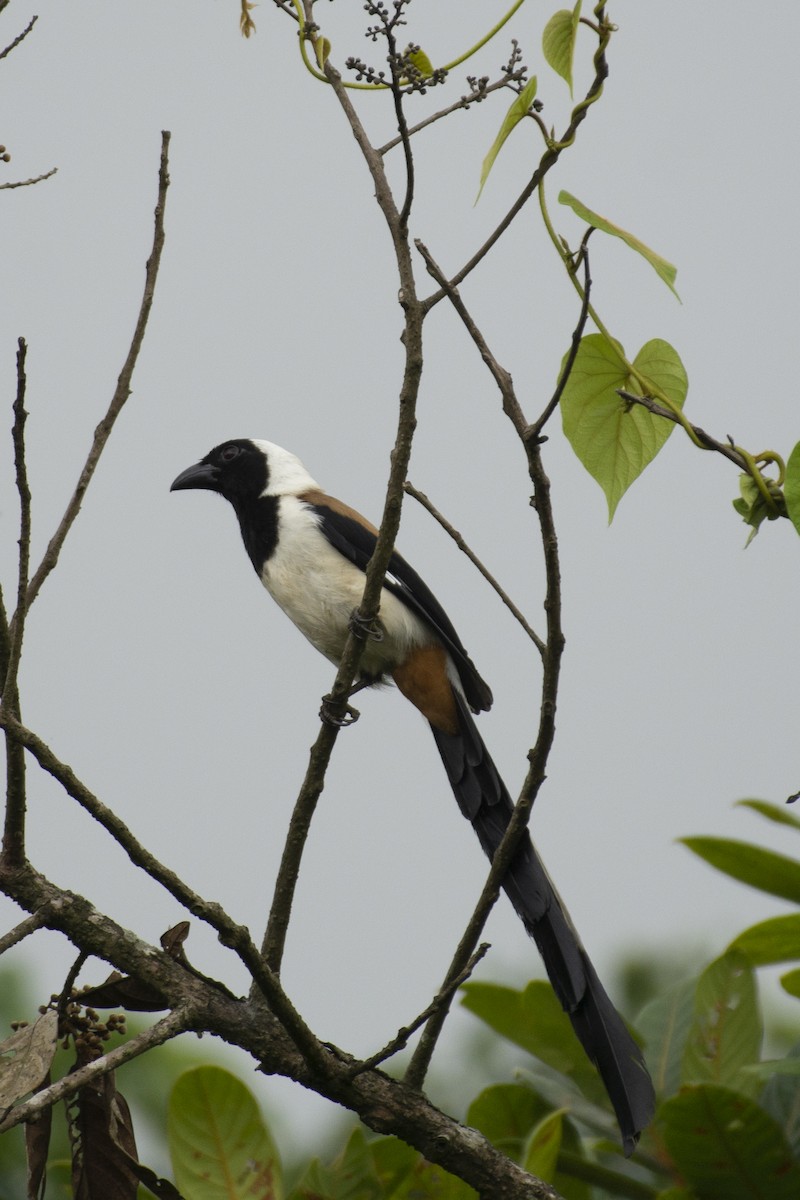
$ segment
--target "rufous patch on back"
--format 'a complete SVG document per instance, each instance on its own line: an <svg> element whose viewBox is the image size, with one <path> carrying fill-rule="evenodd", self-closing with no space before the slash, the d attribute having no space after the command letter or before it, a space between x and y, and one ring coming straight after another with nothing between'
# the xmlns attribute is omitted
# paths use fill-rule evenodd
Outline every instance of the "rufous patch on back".
<svg viewBox="0 0 800 1200"><path fill-rule="evenodd" d="M447 655L444 646L433 644L414 649L405 662L393 670L392 675L399 689L422 713L435 728L450 734L456 734L459 728L456 704L451 683L446 669Z"/></svg>
<svg viewBox="0 0 800 1200"><path fill-rule="evenodd" d="M356 510L319 489L310 489L298 494L299 499L313 506L326 507L339 515L350 519L367 529L377 537L379 530Z"/></svg>

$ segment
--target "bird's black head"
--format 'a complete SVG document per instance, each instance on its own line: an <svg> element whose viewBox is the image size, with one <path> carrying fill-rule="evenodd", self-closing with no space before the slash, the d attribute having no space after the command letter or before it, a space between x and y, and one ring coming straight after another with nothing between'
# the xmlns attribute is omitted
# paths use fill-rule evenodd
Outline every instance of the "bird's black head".
<svg viewBox="0 0 800 1200"><path fill-rule="evenodd" d="M186 469L173 481L170 491L200 489L215 491L233 503L255 499L263 494L268 482L268 463L264 452L249 439L234 439L225 442L211 450L201 461Z"/></svg>

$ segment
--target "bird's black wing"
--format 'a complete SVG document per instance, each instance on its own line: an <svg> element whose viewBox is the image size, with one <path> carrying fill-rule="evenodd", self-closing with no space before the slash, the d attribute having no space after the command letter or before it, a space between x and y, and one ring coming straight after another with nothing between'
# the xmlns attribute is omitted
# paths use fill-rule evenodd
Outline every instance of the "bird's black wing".
<svg viewBox="0 0 800 1200"><path fill-rule="evenodd" d="M481 677L465 649L453 625L442 606L415 570L395 550L390 559L384 586L434 630L447 649L457 669L468 704L475 712L489 710L492 702L492 691ZM320 528L334 548L360 569L364 571L374 551L377 534L353 517L331 505L315 502L308 505L318 517Z"/></svg>

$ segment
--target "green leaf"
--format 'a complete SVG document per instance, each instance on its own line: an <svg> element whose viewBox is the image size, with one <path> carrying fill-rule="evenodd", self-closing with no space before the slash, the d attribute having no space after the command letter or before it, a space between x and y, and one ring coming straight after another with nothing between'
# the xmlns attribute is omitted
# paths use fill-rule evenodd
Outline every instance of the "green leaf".
<svg viewBox="0 0 800 1200"><path fill-rule="evenodd" d="M619 238L632 249L644 257L677 298L680 299L674 285L677 274L677 268L646 245L638 238L587 207L582 202L563 189L558 196L559 203L568 206L582 219L600 231Z"/></svg>
<svg viewBox="0 0 800 1200"><path fill-rule="evenodd" d="M342 1151L330 1164L323 1164L317 1158L311 1162L301 1180L291 1194L290 1200L348 1200L382 1200L383 1193L368 1142L362 1129L355 1128Z"/></svg>
<svg viewBox="0 0 800 1200"><path fill-rule="evenodd" d="M431 61L425 52L420 48L407 53L407 58L417 69L423 77L428 78L433 75L434 71Z"/></svg>
<svg viewBox="0 0 800 1200"><path fill-rule="evenodd" d="M740 953L728 951L709 965L698 979L694 1001L694 1017L685 1046L682 1067L682 1081L687 1083L735 1084L742 1089L741 1068L758 1060L763 1036L763 1026L758 1006L754 973L748 961ZM746 1090L757 1090L757 1082L743 1083Z"/></svg>
<svg viewBox="0 0 800 1200"><path fill-rule="evenodd" d="M709 1200L796 1200L800 1192L800 1171L778 1123L752 1100L726 1088L705 1085L684 1088L680 1094L663 1105L660 1114L664 1142L679 1174L698 1197Z"/></svg>
<svg viewBox="0 0 800 1200"><path fill-rule="evenodd" d="M795 1159L800 1159L800 1095L797 1078L785 1073L783 1069L772 1074L761 1095L760 1102L765 1111L776 1120L794 1153ZM795 1045L790 1050L785 1059L781 1060L781 1067L791 1064L797 1064L800 1068L800 1045Z"/></svg>
<svg viewBox="0 0 800 1200"><path fill-rule="evenodd" d="M780 979L781 987L790 995L800 998L800 969L795 969L784 974Z"/></svg>
<svg viewBox="0 0 800 1200"><path fill-rule="evenodd" d="M462 987L462 1004L498 1033L554 1069L579 1080L581 1087L588 1087L592 1096L597 1091L591 1086L598 1076L588 1066L585 1054L550 984L544 981L533 980L521 991L499 985L469 982Z"/></svg>
<svg viewBox="0 0 800 1200"><path fill-rule="evenodd" d="M522 1084L497 1084L485 1089L473 1100L467 1112L466 1123L484 1134L496 1148L515 1161L521 1158L523 1146L535 1125L550 1111L550 1106L531 1088Z"/></svg>
<svg viewBox="0 0 800 1200"><path fill-rule="evenodd" d="M356 1128L350 1136L343 1150L331 1163L323 1165L318 1159L312 1162L288 1200L427 1200L476 1200L476 1192L461 1180L434 1164L427 1161L412 1147L393 1137L367 1139L362 1129Z"/></svg>
<svg viewBox="0 0 800 1200"><path fill-rule="evenodd" d="M560 10L551 17L544 29L542 40L542 46L545 59L555 72L567 82L571 97L573 93L573 81L572 72L575 46L579 24L582 0L578 0L573 10Z"/></svg>
<svg viewBox="0 0 800 1200"><path fill-rule="evenodd" d="M437 1165L427 1161L421 1154L392 1136L369 1141L365 1147L373 1162L380 1187L380 1200L477 1200L477 1193L461 1180ZM361 1200L362 1191L351 1191L347 1194L354 1200Z"/></svg>
<svg viewBox="0 0 800 1200"><path fill-rule="evenodd" d="M186 1072L177 1079L170 1096L168 1110L168 1140L176 1184L182 1193L196 1200L279 1200L283 1194L280 1165L274 1144L261 1116L255 1098L246 1086L229 1072L217 1067L204 1066Z"/></svg>
<svg viewBox="0 0 800 1200"><path fill-rule="evenodd" d="M747 525L752 527L745 545L749 546L764 520L775 520L785 515L786 506L783 493L773 481L765 480L770 499L768 500L756 482L750 474L740 474L739 479L740 497L731 502L733 507Z"/></svg>
<svg viewBox="0 0 800 1200"><path fill-rule="evenodd" d="M553 1182L562 1141L563 1119L567 1111L566 1109L558 1109L548 1114L534 1129L526 1148L522 1165L527 1172L547 1182Z"/></svg>
<svg viewBox="0 0 800 1200"><path fill-rule="evenodd" d="M798 533L800 533L800 442L798 442L793 449L786 464L786 472L783 491L788 515Z"/></svg>
<svg viewBox="0 0 800 1200"><path fill-rule="evenodd" d="M770 1059L754 1063L743 1069L749 1074L753 1074L762 1080L780 1076L800 1076L800 1059L794 1058Z"/></svg>
<svg viewBox="0 0 800 1200"><path fill-rule="evenodd" d="M321 36L316 39L314 46L315 54L319 68L323 70L331 51L331 44L328 38Z"/></svg>
<svg viewBox="0 0 800 1200"><path fill-rule="evenodd" d="M690 837L679 839L689 849L718 870L740 881L767 893L800 904L800 863L796 860L739 840L710 837Z"/></svg>
<svg viewBox="0 0 800 1200"><path fill-rule="evenodd" d="M482 1132L497 1149L516 1162L524 1164L528 1146L536 1129L544 1125L553 1113L553 1108L534 1088L525 1084L514 1083L494 1085L485 1089L471 1104L466 1115L466 1124ZM587 1183L556 1172L550 1179L559 1194L569 1195L570 1200L590 1200L590 1189ZM584 1147L572 1121L561 1121L561 1144L573 1157L584 1158Z"/></svg>
<svg viewBox="0 0 800 1200"><path fill-rule="evenodd" d="M784 805L778 805L770 802L757 799L748 798L737 802L737 806L749 808L775 823L785 825L800 830L800 817L797 816Z"/></svg>
<svg viewBox="0 0 800 1200"><path fill-rule="evenodd" d="M600 334L591 334L581 340L576 359L561 398L563 430L576 455L605 492L611 521L621 497L660 450L674 429L673 423L652 414L639 405L626 406L617 394L619 388L643 395L647 389L631 373L622 348ZM657 338L643 345L632 365L645 384L666 394L675 405L682 407L689 383L679 356L669 344Z"/></svg>
<svg viewBox="0 0 800 1200"><path fill-rule="evenodd" d="M691 979L677 985L664 994L654 998L640 1013L637 1022L637 1029L645 1043L648 1064L656 1091L661 1096L670 1096L678 1091L681 1080L681 1067L685 1046L694 1019L694 1002L697 980Z"/></svg>
<svg viewBox="0 0 800 1200"><path fill-rule="evenodd" d="M542 980L533 980L521 991L499 985L469 982L462 987L462 1004L498 1033L554 1069L569 1077L586 1097L604 1109L608 1107L607 1097L596 1070L588 1061L569 1020L549 983Z"/></svg>
<svg viewBox="0 0 800 1200"><path fill-rule="evenodd" d="M763 921L742 932L733 940L728 948L744 954L753 966L765 965L796 960L800 960L800 914L790 914Z"/></svg>
<svg viewBox="0 0 800 1200"><path fill-rule="evenodd" d="M482 164L479 192L476 201L480 198L483 188L497 156L504 143L512 131L528 113L536 94L537 84L537 78L533 76L512 103L505 116L497 136L494 141Z"/></svg>

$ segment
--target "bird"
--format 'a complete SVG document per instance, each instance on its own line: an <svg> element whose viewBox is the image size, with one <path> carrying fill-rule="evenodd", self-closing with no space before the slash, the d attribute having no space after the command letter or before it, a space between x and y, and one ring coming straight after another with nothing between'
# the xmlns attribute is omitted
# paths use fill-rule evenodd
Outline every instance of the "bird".
<svg viewBox="0 0 800 1200"><path fill-rule="evenodd" d="M170 491L198 489L214 492L232 503L246 551L262 584L309 642L334 664L339 664L364 588L366 570L379 530L351 507L324 492L296 455L269 441L243 438L225 441L176 477ZM383 586L375 634L366 638L354 689L392 682L428 721L455 799L491 861L515 807L472 717L492 707L492 692L474 665L445 610L417 573L396 550L390 559ZM590 1060L596 1065L616 1115L626 1156L631 1154L654 1112L654 1089L641 1051L606 992L527 831L506 873L502 886L529 935L536 943L553 988Z"/></svg>

